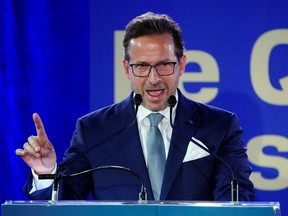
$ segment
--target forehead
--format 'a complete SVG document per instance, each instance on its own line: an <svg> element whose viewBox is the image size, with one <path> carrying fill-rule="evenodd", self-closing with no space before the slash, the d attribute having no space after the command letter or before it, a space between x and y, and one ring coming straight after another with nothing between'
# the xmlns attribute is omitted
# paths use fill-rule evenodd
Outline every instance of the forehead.
<svg viewBox="0 0 288 216"><path fill-rule="evenodd" d="M175 56L174 51L175 50L174 45L173 37L169 34L165 34L163 35L155 35L143 36L136 38L131 39L129 44L129 48L128 51L131 58L132 59L134 58L139 59L144 61L147 60L155 58L155 59L160 58L169 59L174 57Z"/></svg>

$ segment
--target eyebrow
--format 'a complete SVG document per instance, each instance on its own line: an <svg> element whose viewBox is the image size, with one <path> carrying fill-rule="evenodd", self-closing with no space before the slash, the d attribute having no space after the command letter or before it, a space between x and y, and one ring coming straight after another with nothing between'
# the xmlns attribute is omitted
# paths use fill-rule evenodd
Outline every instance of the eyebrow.
<svg viewBox="0 0 288 216"><path fill-rule="evenodd" d="M171 62L177 61L178 60L173 60L175 61L169 59L163 60L162 60L152 65L156 65L160 63ZM134 63L132 64L144 64L151 65L153 64L143 61L137 61Z"/></svg>

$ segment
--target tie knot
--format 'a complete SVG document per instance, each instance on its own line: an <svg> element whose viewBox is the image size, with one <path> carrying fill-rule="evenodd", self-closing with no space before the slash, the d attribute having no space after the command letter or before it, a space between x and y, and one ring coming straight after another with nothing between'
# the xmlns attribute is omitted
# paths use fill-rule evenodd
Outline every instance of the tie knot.
<svg viewBox="0 0 288 216"><path fill-rule="evenodd" d="M162 114L158 113L151 113L148 117L150 121L151 127L157 127L159 123L162 119L164 116Z"/></svg>

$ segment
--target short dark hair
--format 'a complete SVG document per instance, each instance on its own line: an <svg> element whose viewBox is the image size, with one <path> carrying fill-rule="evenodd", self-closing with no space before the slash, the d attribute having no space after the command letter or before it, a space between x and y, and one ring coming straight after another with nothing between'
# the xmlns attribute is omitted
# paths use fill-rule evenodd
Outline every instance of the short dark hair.
<svg viewBox="0 0 288 216"><path fill-rule="evenodd" d="M129 22L126 27L126 32L124 36L123 42L124 52L124 59L128 61L131 59L128 53L129 43L131 39L136 38L143 36L150 35L154 35L171 34L173 38L175 47L175 55L179 61L183 55L184 49L184 44L182 36L182 31L178 24L168 15L164 14L156 14L152 12L148 12L139 16L138 16Z"/></svg>

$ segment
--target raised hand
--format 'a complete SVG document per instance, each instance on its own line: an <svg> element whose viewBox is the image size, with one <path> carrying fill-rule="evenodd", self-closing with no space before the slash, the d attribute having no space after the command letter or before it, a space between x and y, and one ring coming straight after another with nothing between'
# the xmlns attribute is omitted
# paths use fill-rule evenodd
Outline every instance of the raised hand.
<svg viewBox="0 0 288 216"><path fill-rule="evenodd" d="M36 174L49 174L52 172L56 165L56 154L54 150L54 148L52 144L49 140L45 131L44 126L39 115L35 112L33 115L33 121L34 121L37 134L37 136L32 135L28 137L28 141L24 143L23 148L24 149L17 149L16 151L16 155L17 155L23 159L27 164L29 166L34 170Z"/></svg>

